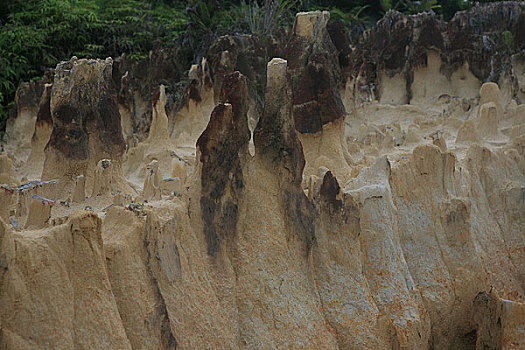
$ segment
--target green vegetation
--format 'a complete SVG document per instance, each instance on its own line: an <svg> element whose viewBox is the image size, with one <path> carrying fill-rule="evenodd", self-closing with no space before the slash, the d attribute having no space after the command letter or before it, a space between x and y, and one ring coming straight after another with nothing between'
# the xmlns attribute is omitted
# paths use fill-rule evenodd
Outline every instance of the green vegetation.
<svg viewBox="0 0 525 350"><path fill-rule="evenodd" d="M205 55L207 48L218 35L235 32L269 35L279 26L291 26L295 12L319 9L331 10L333 20L340 20L348 26L353 37L378 19L388 10L393 9L409 13L432 10L443 15L447 20L457 11L472 7L474 0L423 0L419 1L401 0L340 0L336 1L320 0L271 0L243 1L191 0L187 1L167 0L10 0L0 3L0 131L5 129L5 122L14 102L14 95L19 82L40 78L47 67L54 67L58 61L69 59L73 55L80 57L117 57L124 53L130 58L141 59L156 46L179 47L189 63L197 57Z"/></svg>
<svg viewBox="0 0 525 350"><path fill-rule="evenodd" d="M504 43L510 48L512 47L513 43L513 36L511 32L509 31L504 31L503 34L504 39Z"/></svg>
<svg viewBox="0 0 525 350"><path fill-rule="evenodd" d="M122 52L133 58L141 58L146 56L156 42L173 44L186 29L188 22L183 6L178 6L160 1L122 0L11 0L0 9L0 130L4 129L8 112L14 102L14 94L20 81L41 77L46 67L54 67L59 61L68 59L74 55L81 57L118 57Z"/></svg>

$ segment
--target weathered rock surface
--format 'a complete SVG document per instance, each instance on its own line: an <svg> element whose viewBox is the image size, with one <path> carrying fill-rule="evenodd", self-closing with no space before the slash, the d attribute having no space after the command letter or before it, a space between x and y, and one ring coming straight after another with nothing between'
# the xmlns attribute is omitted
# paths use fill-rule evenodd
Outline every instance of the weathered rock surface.
<svg viewBox="0 0 525 350"><path fill-rule="evenodd" d="M118 104L122 119L123 130L126 141L130 142L134 139L141 142L148 134L152 119L152 102L158 94L158 86L162 84L167 87L167 100L166 107L168 116L172 114L178 106L174 97L181 93L179 84L187 69L187 60L184 55L175 49L161 48L155 47L145 59L139 61L123 56L114 59L112 76L116 88Z"/></svg>
<svg viewBox="0 0 525 350"><path fill-rule="evenodd" d="M0 225L1 263L2 267L0 271L1 337L2 347L9 349L60 348L103 348L126 349L131 348L119 315L117 305L108 278L101 232L102 222L95 213L83 212L75 212L65 224L50 229L19 233L11 231L2 221Z"/></svg>
<svg viewBox="0 0 525 350"><path fill-rule="evenodd" d="M306 176L314 175L320 167L330 168L338 176L345 181L349 163L352 163L344 138L344 117L346 113L340 94L341 84L341 70L338 59L334 54L336 50L331 40L327 27L329 13L316 11L309 13L297 13L292 35L286 47L284 57L288 58L293 94L293 113L295 128L299 133L300 140L304 149L306 165L304 172Z"/></svg>
<svg viewBox="0 0 525 350"><path fill-rule="evenodd" d="M48 68L41 80L34 82L22 82L18 87L15 98L16 110L11 117L7 120L6 127L6 137L9 143L12 147L12 151L16 152L21 157L27 157L28 147L31 146L32 138L32 134L35 129L35 124L37 120L37 114L40 108L41 98L45 90L45 84L53 82L53 70Z"/></svg>
<svg viewBox="0 0 525 350"><path fill-rule="evenodd" d="M193 149L197 140L206 127L209 121L211 112L215 106L215 95L212 82L210 65L205 58L198 64L192 65L188 73L189 85L182 100L180 107L174 116L173 129L171 137L179 147L185 146Z"/></svg>
<svg viewBox="0 0 525 350"><path fill-rule="evenodd" d="M17 177L13 163L12 159L6 154L0 154L0 183L7 184L14 184L18 183Z"/></svg>
<svg viewBox="0 0 525 350"><path fill-rule="evenodd" d="M523 316L525 312L525 304L504 299L499 298L496 292L491 291L487 292L480 292L473 301L473 317L477 325L477 336L476 348L481 349L518 349L525 346L525 339L523 335L525 328L523 324Z"/></svg>
<svg viewBox="0 0 525 350"><path fill-rule="evenodd" d="M470 97L478 91L474 82L493 81L509 87L509 95L513 98L517 93L515 81L521 79L514 72L512 62L518 63L521 52L525 46L523 31L525 27L524 3L517 1L497 2L478 6L467 12L458 12L448 23L429 13L408 16L395 11L390 11L365 35L350 54L351 72L356 89L361 93L372 92L381 97L382 103L428 103L428 97L438 98L432 93L453 93L459 89L466 89L467 93L463 97ZM421 66L434 67L439 78L430 79L419 69ZM396 84L400 84L398 89L392 89ZM457 86L460 80L462 86Z"/></svg>
<svg viewBox="0 0 525 350"><path fill-rule="evenodd" d="M45 148L50 138L53 127L53 122L50 108L52 84L45 84L41 98L34 128L34 132L31 141L31 151L22 171L24 175L33 178L40 178L42 172L45 159Z"/></svg>
<svg viewBox="0 0 525 350"><path fill-rule="evenodd" d="M224 77L220 98L222 102L218 104L212 112L208 126L197 141L198 155L202 164L201 172L201 192L200 205L204 231L206 236L209 255L215 255L219 250L221 241L228 241L234 238L237 224L238 206L237 200L241 197L244 184L242 168L247 156L247 148L250 135L247 123L247 105L248 91L245 77L238 71Z"/></svg>
<svg viewBox="0 0 525 350"><path fill-rule="evenodd" d="M112 60L90 60L74 58L67 62L60 63L55 70L55 76L50 104L50 109L53 120L53 130L46 148L46 158L42 174L42 179L51 179L56 178L62 180L63 186L67 186L79 175L85 175L88 179L92 179L94 170L98 161L106 157L117 163L121 161L126 147L122 134L120 120L115 91L111 77L112 69Z"/></svg>
<svg viewBox="0 0 525 350"><path fill-rule="evenodd" d="M330 38L326 27L330 16L329 12L321 12L317 11L308 13L298 13L295 22L292 36L285 50L285 56L288 60L294 93L293 100L294 118L297 131L304 133L315 133L321 131L323 125L340 119L344 116L345 112L339 93L339 82L340 70L337 59L334 54L335 48Z"/></svg>
<svg viewBox="0 0 525 350"><path fill-rule="evenodd" d="M50 97L44 92L39 115L54 118L44 171L48 182L21 180L31 172L22 153L0 154L0 223L0 349L74 348L150 349L522 349L525 339L525 111L522 99L519 50L523 49L520 30L525 9L521 3L510 2L476 7L446 23L430 14L407 16L391 12L351 47L343 28L328 23L327 12L299 13L290 37L269 43L253 36L228 36L218 39L208 57L190 68L188 86L177 109L169 99L174 77L151 77L138 97L138 85L150 67L140 74L122 63L113 71L111 61L74 60L59 65ZM37 123L31 159L44 163L40 148L46 132ZM513 44L501 52L500 30L512 32ZM111 84L119 80L119 100ZM12 141L4 149L16 150L17 142ZM486 72L493 58L494 72Z"/></svg>

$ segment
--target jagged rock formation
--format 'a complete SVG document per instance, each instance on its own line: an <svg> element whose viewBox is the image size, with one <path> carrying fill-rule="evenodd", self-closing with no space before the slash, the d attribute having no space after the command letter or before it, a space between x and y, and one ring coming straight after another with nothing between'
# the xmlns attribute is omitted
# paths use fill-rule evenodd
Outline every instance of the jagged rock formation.
<svg viewBox="0 0 525 350"><path fill-rule="evenodd" d="M111 192L120 192L132 193L133 189L128 184L122 175L120 167L109 159L102 159L97 164L94 175L93 187L91 196L93 197L111 194ZM80 189L84 186L81 183L85 181L81 179L79 184L78 177L75 185L80 187L79 193L83 191ZM74 190L77 190L76 186Z"/></svg>
<svg viewBox="0 0 525 350"><path fill-rule="evenodd" d="M112 60L90 60L74 58L67 62L60 63L55 70L55 76L50 103L50 109L53 120L53 130L46 148L46 158L42 174L42 179L60 179L66 188L71 184L78 175L85 175L89 180L93 178L94 170L98 161L104 158L112 159L116 163L120 162L126 147L122 136L119 111L116 101L116 93L111 79L112 67Z"/></svg>
<svg viewBox="0 0 525 350"><path fill-rule="evenodd" d="M36 118L33 135L31 141L31 151L22 171L26 176L31 177L39 178L42 173L45 157L45 148L50 138L53 127L53 122L50 108L52 84L45 84Z"/></svg>
<svg viewBox="0 0 525 350"><path fill-rule="evenodd" d="M297 131L304 133L315 133L322 130L322 126L340 119L344 116L345 112L340 96L337 76L341 74L336 58L333 54L335 50L326 27L329 17L329 12L298 13L295 23L292 36L286 49L286 56L289 61L290 71L294 93L293 101L294 107L294 118Z"/></svg>
<svg viewBox="0 0 525 350"><path fill-rule="evenodd" d="M190 81L176 109L161 77L148 78L144 93L137 94L141 76L122 60L114 70L110 61L75 60L59 64L50 96L43 93L38 120L54 119L43 172L50 181L25 181L31 172L21 153L0 154L0 159L0 227L0 348L223 349L520 349L525 347L525 112L521 97L521 29L525 8L518 2L479 6L447 23L430 14L407 16L391 12L352 47L343 27L328 23L327 12L299 13L291 35L270 43L252 36L228 36L218 39L206 58L189 70ZM37 125L30 159L43 163L41 152L46 129ZM513 45L501 51L500 27L512 33ZM116 80L120 86L119 99L112 85ZM7 143L5 149L16 150L16 144ZM493 57L493 72L486 72ZM272 60L261 60L271 51Z"/></svg>
<svg viewBox="0 0 525 350"><path fill-rule="evenodd" d="M159 171L159 166L158 161L154 160L147 166L147 172L146 177L144 183L144 189L142 195L144 199L148 201L153 200L160 200L161 198L160 180Z"/></svg>
<svg viewBox="0 0 525 350"><path fill-rule="evenodd" d="M9 349L51 348L102 348L107 347L129 349L130 345L121 322L106 270L105 258L101 234L102 221L94 212L77 212L72 214L67 223L48 230L34 230L30 235L14 232L0 221L0 244L1 248L0 263L0 275L1 287L0 301L2 305L1 334L2 347ZM35 319L35 311L39 315Z"/></svg>
<svg viewBox="0 0 525 350"><path fill-rule="evenodd" d="M39 104L42 96L45 90L45 84L53 82L53 70L46 70L42 79L36 82L25 82L21 83L17 90L15 99L16 107L16 117L12 117L7 121L6 130L6 135L8 142L12 147L12 151L16 152L21 157L27 157L28 149L31 145L33 133L35 129L35 124L37 120L37 114L40 108Z"/></svg>
<svg viewBox="0 0 525 350"><path fill-rule="evenodd" d="M305 175L314 175L321 166L329 167L338 176L346 180L345 173L351 160L344 139L344 118L346 111L340 96L340 80L341 72L338 62L337 57L333 54L336 50L329 36L327 25L329 12L314 12L297 14L292 35L285 50L285 55L289 62L293 93L293 115L296 129L299 133L302 145L305 149L306 159Z"/></svg>
<svg viewBox="0 0 525 350"><path fill-rule="evenodd" d="M200 172L201 185L200 205L204 231L207 240L208 254L213 255L218 253L221 241L227 241L235 236L237 222L238 208L237 200L241 197L244 184L242 169L247 157L247 148L250 135L247 123L247 95L248 91L245 77L237 71L224 77L220 99L222 102L217 105L212 112L208 126L197 141L198 157L203 168L197 170L198 175ZM221 166L216 165L221 162Z"/></svg>
<svg viewBox="0 0 525 350"><path fill-rule="evenodd" d="M206 59L203 59L200 64L192 65L189 71L188 76L190 82L182 101L181 105L174 117L174 123L173 130L171 137L179 147L184 145L190 148L194 148L196 141L202 132L206 127L215 104L214 99L214 93L209 65Z"/></svg>
<svg viewBox="0 0 525 350"><path fill-rule="evenodd" d="M503 87L508 100L519 93L517 87L522 85L523 78L519 63L523 61L521 52L525 46L524 36L525 20L523 13L525 6L522 2L496 2L477 7L467 12L459 12L447 23L432 14L424 13L413 16L409 16L393 11L388 12L362 39L349 55L351 64L350 74L353 78L350 82L359 93L367 99L372 93L384 103L402 104L407 103L426 103L444 93L458 95L460 90L464 98L476 97L479 83L485 81L497 82ZM430 72L435 79L429 79Z"/></svg>
<svg viewBox="0 0 525 350"><path fill-rule="evenodd" d="M166 110L168 115L172 114L177 107L173 97L181 93L179 83L188 68L182 54L173 49L161 48L155 48L144 60L138 61L129 58L124 55L114 60L112 77L117 89L119 110L122 117L123 132L127 142L136 141L142 141L147 135L151 125L152 101L158 92L158 86L162 84L168 87Z"/></svg>
<svg viewBox="0 0 525 350"><path fill-rule="evenodd" d="M523 344L523 336L521 329L523 314L525 305L521 303L517 303L512 301L499 298L496 292L480 292L473 301L473 317L478 326L479 335L477 336L476 348L495 348L493 349L520 348Z"/></svg>
<svg viewBox="0 0 525 350"><path fill-rule="evenodd" d="M153 115L151 127L147 138L128 151L128 158L125 167L126 176L135 178L144 177L147 173L146 165L153 161L157 161L161 172L165 175L169 176L170 171L180 158L176 152L175 142L169 137L168 122L168 118L165 111L166 100L165 87L161 85L152 103L153 107ZM143 164L145 159L150 161Z"/></svg>

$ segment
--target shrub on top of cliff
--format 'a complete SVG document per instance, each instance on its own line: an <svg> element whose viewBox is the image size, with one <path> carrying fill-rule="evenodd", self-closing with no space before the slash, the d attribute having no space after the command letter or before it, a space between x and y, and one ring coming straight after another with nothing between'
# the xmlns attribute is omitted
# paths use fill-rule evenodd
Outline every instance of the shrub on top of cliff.
<svg viewBox="0 0 525 350"><path fill-rule="evenodd" d="M227 34L246 33L258 35L272 35L277 27L293 23L293 19L298 9L296 1L284 0L237 1L191 0L186 10L189 23L182 42L184 49L192 52L194 61L198 61L206 52L216 38Z"/></svg>
<svg viewBox="0 0 525 350"><path fill-rule="evenodd" d="M57 60L72 56L75 48L80 48L89 43L86 33L93 28L96 18L92 3L87 3L83 6L76 6L68 1L54 0L44 0L42 1L14 1L8 5L9 15L1 19L4 22L0 28L0 104L2 108L0 118L0 130L4 129L5 121L19 81L28 80L36 75L41 75L45 67L57 65Z"/></svg>
<svg viewBox="0 0 525 350"><path fill-rule="evenodd" d="M383 9L386 11L393 9L409 14L416 14L421 12L434 11L441 8L441 4L438 4L438 0L423 0L419 1L403 0L394 1L390 0L383 0L382 3Z"/></svg>
<svg viewBox="0 0 525 350"><path fill-rule="evenodd" d="M292 1L286 0L264 0L260 5L258 1L249 2L248 4L243 0L241 2L241 12L244 20L247 24L251 33L255 34L266 35L272 34L278 24L282 16L288 13L294 4Z"/></svg>
<svg viewBox="0 0 525 350"><path fill-rule="evenodd" d="M140 0L97 0L101 24L98 25L98 35L103 52L113 57L125 53L130 57L141 58L146 57L148 52L152 49L154 44L161 46L173 46L179 35L185 31L188 21L182 7L165 4L159 1L155 2Z"/></svg>
<svg viewBox="0 0 525 350"><path fill-rule="evenodd" d="M234 10L230 11L230 2L221 2L214 0L189 0L185 12L188 19L188 24L181 40L182 48L190 60L197 61L206 54L207 49L218 36L226 34L230 31L235 31L239 26L239 21L235 20L236 14Z"/></svg>

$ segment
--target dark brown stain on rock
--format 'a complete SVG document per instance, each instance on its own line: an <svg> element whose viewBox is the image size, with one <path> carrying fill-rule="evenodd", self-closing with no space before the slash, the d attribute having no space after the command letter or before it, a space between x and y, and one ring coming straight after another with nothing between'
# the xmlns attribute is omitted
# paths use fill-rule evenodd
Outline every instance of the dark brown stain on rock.
<svg viewBox="0 0 525 350"><path fill-rule="evenodd" d="M314 208L304 193L301 187L302 178L305 162L302 146L297 134L294 122L292 105L293 95L289 74L281 85L277 84L268 87L266 92L264 109L253 135L256 153L256 157L270 168L283 170L275 170L281 175L278 180L279 186L282 190L282 198L285 210L285 217L293 235L298 238L306 244L306 248L308 252L315 242L314 215Z"/></svg>
<svg viewBox="0 0 525 350"><path fill-rule="evenodd" d="M338 62L341 70L345 73L350 66L351 44L350 39L346 31L344 26L342 22L336 21L338 22L328 22L327 29L331 39L337 51Z"/></svg>
<svg viewBox="0 0 525 350"><path fill-rule="evenodd" d="M57 150L63 154L68 158L82 160L87 160L89 156L89 150L88 135L82 121L74 119L78 116L78 110L72 106L68 105L61 105L53 112L54 120L53 131L52 131L49 142L46 146L46 150L51 147Z"/></svg>
<svg viewBox="0 0 525 350"><path fill-rule="evenodd" d="M315 133L321 131L323 125L342 118L345 114L345 109L340 97L339 90L343 79L339 64L338 57L333 54L338 51L334 45L326 28L321 28L321 38L308 38L293 34L285 49L284 55L288 61L288 65L293 89L293 114L296 130L302 133ZM342 57L348 57L348 50L344 50L345 42L339 34Z"/></svg>
<svg viewBox="0 0 525 350"><path fill-rule="evenodd" d="M274 37L273 39L265 36L249 35L227 35L219 38L211 46L208 51L207 56L209 60L209 65L210 75L214 79L207 79L212 82L213 86L215 100L218 101L224 77L233 72L238 71L246 77L248 86L249 98L250 102L254 104L258 113L262 112L266 82L266 66L271 57L280 57L280 49L285 38Z"/></svg>
<svg viewBox="0 0 525 350"><path fill-rule="evenodd" d="M224 77L219 97L219 102L231 104L233 112L234 122L234 126L237 134L241 135L243 138L243 142L245 142L246 134L246 130L249 130L248 127L246 115L248 111L248 101L249 95L247 78L243 74L238 71L236 71Z"/></svg>
<svg viewBox="0 0 525 350"><path fill-rule="evenodd" d="M102 76L88 75L88 79L78 76L70 76L71 72L75 63L71 61L57 65L57 76L54 84L71 84L62 91L57 91L56 94L62 94L51 110L51 115L53 119L53 130L49 141L46 147L47 151L51 148L62 153L68 158L82 160L88 159L90 155L95 154L114 159L118 159L123 155L126 146L122 134L120 118L115 90L111 76L111 63L98 62L107 66L103 67ZM74 68L89 70L90 62L80 62L79 65L86 66ZM57 83L62 78L65 82ZM71 78L74 82L67 82Z"/></svg>
<svg viewBox="0 0 525 350"><path fill-rule="evenodd" d="M448 76L468 61L470 71L481 81L497 81L502 74L511 70L510 62L512 55L525 49L525 3L516 1L479 4L468 11L457 12L448 23L432 13L422 13L415 15L407 15L394 11L389 11L377 24L361 37L350 54L351 69L349 74L354 77L360 76L363 84L370 86L377 85L377 71L383 71L390 77L396 74L402 74L407 81L407 96L411 96L411 83L415 67L427 64L427 49L439 50L442 62L441 72ZM361 69L364 65L374 67L371 71Z"/></svg>
<svg viewBox="0 0 525 350"><path fill-rule="evenodd" d="M176 96L184 96L186 85L181 83L186 79L187 70L192 60L188 58L187 53L175 48L155 47L146 58L138 60L122 55L114 60L112 77L117 93L118 102L129 110L134 132L138 134L147 136L151 124L152 112L152 105L147 103L158 89L159 85L165 85L167 101L165 106L167 115L170 116L172 111L177 108L176 102L181 102L181 98L177 99ZM146 101L144 108L136 108Z"/></svg>
<svg viewBox="0 0 525 350"><path fill-rule="evenodd" d="M336 178L330 171L326 171L320 190L320 197L323 202L331 206L333 209L338 210L342 208L342 200L337 198L340 191L340 187Z"/></svg>
<svg viewBox="0 0 525 350"><path fill-rule="evenodd" d="M88 129L91 135L98 135L102 147L102 151L114 159L118 159L124 154L126 147L122 132L120 114L116 100L116 95L113 88L109 87L107 92L100 97L98 103L98 113L94 114L92 122L91 124L89 119L87 122Z"/></svg>
<svg viewBox="0 0 525 350"><path fill-rule="evenodd" d="M195 101L193 102L198 103L202 101L202 95L204 91L213 87L213 80L211 74L212 74L211 70L210 65L207 60L203 60L200 65L195 65L196 69L192 68L190 80L187 85L186 90L183 97L181 102L177 108L179 110L184 107L189 107L190 101Z"/></svg>
<svg viewBox="0 0 525 350"><path fill-rule="evenodd" d="M188 95L189 99L194 101L198 103L199 102L202 100L200 93L196 85L198 84L196 80L193 80L190 84L189 90L188 91Z"/></svg>
<svg viewBox="0 0 525 350"><path fill-rule="evenodd" d="M52 85L48 85L44 87L44 90L40 102L36 120L36 126L49 125L51 126L53 123L52 119L50 106L51 94Z"/></svg>
<svg viewBox="0 0 525 350"><path fill-rule="evenodd" d="M18 110L25 108L38 108L43 94L45 89L45 84L53 83L54 69L47 68L40 80L36 81L25 82L21 82L18 87L15 96L15 102Z"/></svg>
<svg viewBox="0 0 525 350"><path fill-rule="evenodd" d="M315 212L312 204L301 189L296 187L291 187L283 191L283 198L285 205L286 214L285 218L288 222L289 227L292 229L292 234L304 242L307 251L308 253L316 241L315 232Z"/></svg>
<svg viewBox="0 0 525 350"><path fill-rule="evenodd" d="M350 194L341 193L341 188L336 178L331 171L327 171L324 175L319 194L320 201L316 203L321 213L321 220L330 225L335 222L339 225L346 225L346 229L342 229L342 231L352 232L358 236L360 229L360 210L358 205L352 195Z"/></svg>
<svg viewBox="0 0 525 350"><path fill-rule="evenodd" d="M336 121L344 115L344 107L340 98L339 92L331 85L333 81L330 78L330 74L327 70L326 59L321 56L312 56L312 63L307 65L301 80L294 93L294 117L296 130L303 133L315 133L321 131L323 125Z"/></svg>
<svg viewBox="0 0 525 350"><path fill-rule="evenodd" d="M286 83L282 86L267 88L263 113L254 131L253 139L255 147L256 155L269 161L272 166L277 166L286 168L289 174L288 181L296 185L301 183L305 162L302 145L296 133L293 115L293 105L292 107L293 94L289 76L286 76Z"/></svg>
<svg viewBox="0 0 525 350"><path fill-rule="evenodd" d="M150 100L152 106L155 107L160 97L160 89L158 89L153 92L153 93Z"/></svg>
<svg viewBox="0 0 525 350"><path fill-rule="evenodd" d="M238 201L241 196L244 185L242 167L243 159L247 152L247 147L250 137L250 133L246 120L248 92L246 78L237 71L225 77L221 94L222 102L217 105L212 113L207 127L198 139L197 144L202 165L201 172L201 196L200 201L201 213L204 224L203 228L207 243L208 254L215 256L220 248L221 242L235 236L238 217Z"/></svg>
<svg viewBox="0 0 525 350"><path fill-rule="evenodd" d="M423 17L417 33L417 37L412 38L416 41L416 44L410 47L413 48L414 52L408 54L414 57L414 66L427 65L427 51L430 49L436 49L442 52L445 50L443 34L444 28L443 22L435 21L433 17Z"/></svg>

